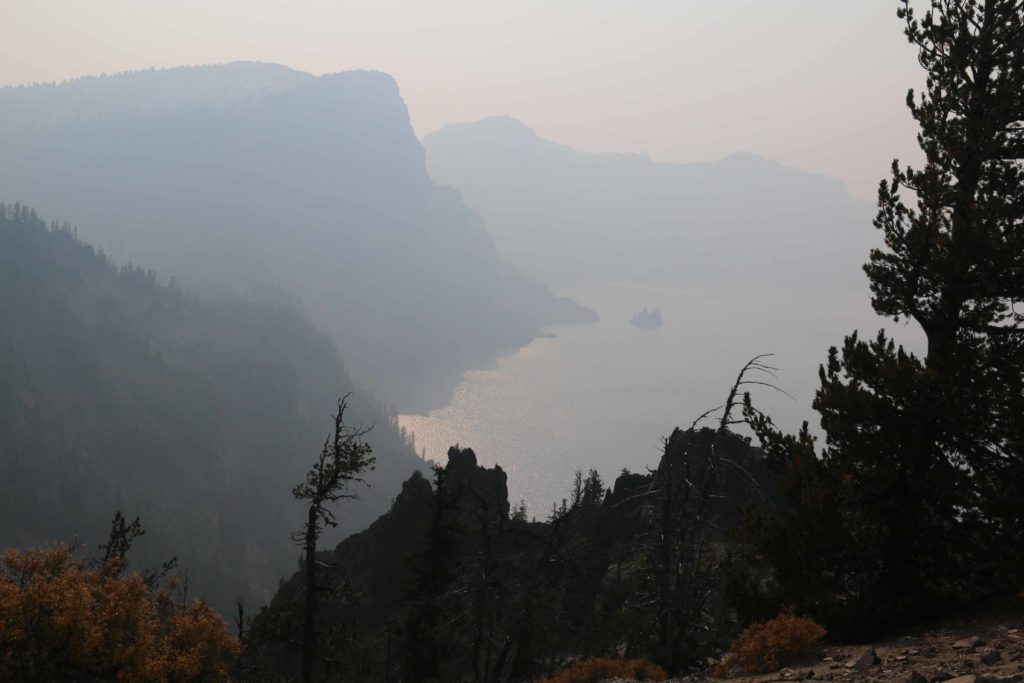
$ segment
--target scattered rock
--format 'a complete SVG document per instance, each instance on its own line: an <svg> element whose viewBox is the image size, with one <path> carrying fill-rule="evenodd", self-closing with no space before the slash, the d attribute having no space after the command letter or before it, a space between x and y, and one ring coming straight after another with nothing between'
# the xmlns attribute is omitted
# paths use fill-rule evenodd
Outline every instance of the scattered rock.
<svg viewBox="0 0 1024 683"><path fill-rule="evenodd" d="M953 645L953 649L962 649L973 650L983 642L978 636L972 636L970 637L956 641Z"/></svg>
<svg viewBox="0 0 1024 683"><path fill-rule="evenodd" d="M930 683L926 677L922 673L915 669L911 673L909 678L908 683Z"/></svg>
<svg viewBox="0 0 1024 683"><path fill-rule="evenodd" d="M1019 674L1013 674L1002 676L989 677L989 683L1020 683L1024 682L1024 674L1017 673Z"/></svg>
<svg viewBox="0 0 1024 683"><path fill-rule="evenodd" d="M865 671L881 663L873 646L863 653L860 657L855 660L851 660L846 664L846 668L861 672Z"/></svg>
<svg viewBox="0 0 1024 683"><path fill-rule="evenodd" d="M943 683L947 681L951 680L955 678L955 676L945 671L940 671L931 677L930 683Z"/></svg>
<svg viewBox="0 0 1024 683"><path fill-rule="evenodd" d="M1001 661L1002 658L999 652L995 650L991 650L983 655L980 659L981 663L988 666L992 666Z"/></svg>

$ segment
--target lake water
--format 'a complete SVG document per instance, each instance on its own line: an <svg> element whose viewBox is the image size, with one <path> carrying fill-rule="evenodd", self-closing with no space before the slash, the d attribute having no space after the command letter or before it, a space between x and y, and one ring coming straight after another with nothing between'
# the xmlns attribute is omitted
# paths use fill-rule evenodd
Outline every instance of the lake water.
<svg viewBox="0 0 1024 683"><path fill-rule="evenodd" d="M897 328L897 337L915 347L919 337L907 328L879 319L870 310L866 288L843 295L764 288L757 291L702 290L620 283L561 293L597 310L603 321L593 325L551 327L554 338L541 338L497 363L495 369L467 372L450 405L427 415L401 415L400 423L415 434L417 448L425 448L428 458L443 461L449 445L472 446L483 465L499 464L508 474L511 501L525 500L531 515L542 517L567 494L575 469L598 469L608 486L623 468L639 471L657 465L662 439L676 426L688 427L700 413L722 402L740 367L755 354L776 353L772 363L780 369L775 383L794 396L796 400L765 390L753 391L755 404L772 415L778 424L794 431L804 419L818 425L810 404L818 384L817 371L831 345L840 345L844 335L860 327L863 336L872 336L880 327ZM638 329L627 321L644 307L660 307L665 322L659 329Z"/></svg>

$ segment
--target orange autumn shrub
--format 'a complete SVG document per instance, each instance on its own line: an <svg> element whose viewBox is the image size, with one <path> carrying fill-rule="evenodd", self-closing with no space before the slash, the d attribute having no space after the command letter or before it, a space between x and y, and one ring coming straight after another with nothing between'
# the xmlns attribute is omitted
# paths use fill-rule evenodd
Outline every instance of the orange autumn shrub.
<svg viewBox="0 0 1024 683"><path fill-rule="evenodd" d="M237 640L229 634L221 617L200 599L173 614L170 620L170 628L167 636L171 652L175 653L167 662L170 681L219 681L228 680L231 661L239 654L240 646Z"/></svg>
<svg viewBox="0 0 1024 683"><path fill-rule="evenodd" d="M535 683L596 683L602 680L616 677L643 680L663 681L667 679L667 673L660 667L644 659L632 660L616 660L600 658L590 658L574 662L549 678L540 679Z"/></svg>
<svg viewBox="0 0 1024 683"><path fill-rule="evenodd" d="M744 629L732 644L732 653L711 673L718 677L726 677L737 671L745 676L771 672L813 652L826 634L826 630L811 619L784 613L766 622L753 624Z"/></svg>
<svg viewBox="0 0 1024 683"><path fill-rule="evenodd" d="M95 568L74 557L72 547L61 545L50 548L23 551L7 550L0 559L0 680L34 681L96 679L133 683L211 682L228 680L231 665L239 650L238 642L228 633L221 618L200 599L186 606L177 605L166 592L153 593L138 573L124 573L124 561L114 560Z"/></svg>

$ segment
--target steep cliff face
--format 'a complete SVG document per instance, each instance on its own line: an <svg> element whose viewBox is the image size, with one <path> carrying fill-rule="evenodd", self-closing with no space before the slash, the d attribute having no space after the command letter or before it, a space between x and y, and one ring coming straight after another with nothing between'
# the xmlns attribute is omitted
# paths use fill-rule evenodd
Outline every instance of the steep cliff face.
<svg viewBox="0 0 1024 683"><path fill-rule="evenodd" d="M256 296L275 286L296 295L319 325L341 346L355 375L407 411L438 405L464 370L531 339L545 323L590 320L594 314L552 294L499 259L478 214L465 207L456 191L437 187L427 176L423 153L394 79L377 72L351 72L315 77L274 65L239 64L135 73L62 85L0 90L0 138L0 187L7 201L21 200L56 218L73 217L83 236L120 260L175 274L182 283L203 292L243 291Z"/></svg>

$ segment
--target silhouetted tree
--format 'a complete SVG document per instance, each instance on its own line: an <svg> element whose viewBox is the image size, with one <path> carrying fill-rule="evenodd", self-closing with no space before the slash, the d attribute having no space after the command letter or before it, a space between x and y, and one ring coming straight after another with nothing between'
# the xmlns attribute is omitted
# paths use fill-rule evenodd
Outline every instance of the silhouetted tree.
<svg viewBox="0 0 1024 683"><path fill-rule="evenodd" d="M456 525L457 499L449 485L448 473L444 467L434 464L434 486L431 504L431 517L425 536L423 551L413 561L413 579L406 600L408 612L404 629L402 656L403 680L416 681L442 681L442 668L449 655L451 644L447 642L444 616L446 601L454 580L454 566L457 561L456 554L457 529Z"/></svg>
<svg viewBox="0 0 1024 683"><path fill-rule="evenodd" d="M372 447L362 439L371 429L346 425L344 421L348 395L339 400L332 434L327 437L317 460L302 483L294 488L293 493L297 499L307 501L307 519L304 527L292 536L304 549L304 604L302 638L302 679L307 683L312 681L316 664L317 542L324 528L336 526L335 517L329 506L339 500L356 497L348 490L352 483L366 483L362 476L373 467Z"/></svg>
<svg viewBox="0 0 1024 683"><path fill-rule="evenodd" d="M878 314L918 323L928 341L923 360L899 347L882 331L869 343L852 333L839 350L831 348L814 404L828 439L819 459L807 429L796 438L780 434L765 416L750 415L768 458L787 479L791 511L762 528L761 541L774 566L783 599L796 600L832 619L832 631L868 631L914 618L950 603L1011 587L1020 581L1024 512L1024 317L1016 308L1024 295L1024 4L1019 0L933 0L920 20L907 0L897 10L928 78L923 94L908 93L907 104L920 129L918 140L926 161L920 170L893 164L891 181L880 183L876 223L886 246L873 250L865 267ZM801 568L785 557L798 548L810 562ZM916 198L916 205L903 200L904 191Z"/></svg>
<svg viewBox="0 0 1024 683"><path fill-rule="evenodd" d="M136 517L130 524L126 524L126 519L120 511L116 511L112 521L110 534L107 542L98 546L104 553L102 559L104 563L114 560L124 560L135 539L144 535L146 531L142 528L140 519Z"/></svg>
<svg viewBox="0 0 1024 683"><path fill-rule="evenodd" d="M744 388L755 385L779 390L770 382L776 368L766 364L767 355L758 355L744 365L729 388L724 403L701 414L686 432L676 430L664 443L664 454L647 491L649 528L638 549L647 566L637 602L651 609L655 631L648 648L651 655L670 671L678 671L697 662L721 644L723 612L719 588L720 556L713 548L731 537L728 519L761 487L744 463L734 457L738 444L746 454L748 445L730 430L746 420L738 414L744 405ZM728 470L732 480L739 480L739 487L730 488L723 470ZM698 429L703 422L714 418L714 429Z"/></svg>
<svg viewBox="0 0 1024 683"><path fill-rule="evenodd" d="M116 511L111 524L111 529L107 542L100 545L99 549L103 551L103 557L98 561L101 565L109 567L119 567L122 572L128 568L127 554L134 544L135 540L145 535L146 531L142 526L140 518L136 517L131 523L126 523L126 519L120 511ZM148 588L153 589L176 568L178 563L176 558L170 558L157 567L150 567L142 570L141 577Z"/></svg>

